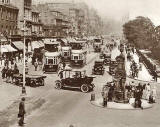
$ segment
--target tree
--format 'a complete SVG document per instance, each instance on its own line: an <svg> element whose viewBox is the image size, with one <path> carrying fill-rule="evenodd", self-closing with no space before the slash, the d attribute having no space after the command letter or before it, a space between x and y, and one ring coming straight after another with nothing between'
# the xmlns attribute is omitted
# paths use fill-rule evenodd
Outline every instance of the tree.
<svg viewBox="0 0 160 127"><path fill-rule="evenodd" d="M153 48L157 43L155 35L155 31L154 26L150 19L146 17L145 17L140 16L135 19L128 22L123 25L123 32L125 36L129 43L132 43L139 48Z"/></svg>

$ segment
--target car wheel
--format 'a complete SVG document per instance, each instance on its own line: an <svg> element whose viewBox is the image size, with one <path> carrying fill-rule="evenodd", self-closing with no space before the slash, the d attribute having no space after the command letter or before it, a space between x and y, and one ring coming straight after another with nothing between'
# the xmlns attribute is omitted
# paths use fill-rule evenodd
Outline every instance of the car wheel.
<svg viewBox="0 0 160 127"><path fill-rule="evenodd" d="M81 87L81 91L84 93L87 93L89 91L89 87L85 84L84 83Z"/></svg>
<svg viewBox="0 0 160 127"><path fill-rule="evenodd" d="M56 81L55 88L59 90L60 89L62 88L62 84L61 81Z"/></svg>

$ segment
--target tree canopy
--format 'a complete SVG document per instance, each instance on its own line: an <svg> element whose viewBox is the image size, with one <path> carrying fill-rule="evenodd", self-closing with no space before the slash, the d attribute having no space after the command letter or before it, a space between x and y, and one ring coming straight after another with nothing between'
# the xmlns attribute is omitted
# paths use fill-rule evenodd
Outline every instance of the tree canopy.
<svg viewBox="0 0 160 127"><path fill-rule="evenodd" d="M123 32L125 36L129 43L132 43L136 46L140 48L153 48L157 43L155 35L155 30L154 26L155 27L150 19L146 17L145 17L140 16L135 19L128 22L123 25Z"/></svg>

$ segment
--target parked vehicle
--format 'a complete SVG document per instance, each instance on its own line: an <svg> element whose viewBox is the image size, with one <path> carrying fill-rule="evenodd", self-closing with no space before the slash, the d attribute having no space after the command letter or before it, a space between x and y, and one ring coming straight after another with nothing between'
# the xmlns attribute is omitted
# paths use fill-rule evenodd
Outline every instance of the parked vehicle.
<svg viewBox="0 0 160 127"><path fill-rule="evenodd" d="M98 74L103 75L104 73L105 68L104 68L103 64L103 60L96 60L94 64L94 66L92 70L92 74Z"/></svg>
<svg viewBox="0 0 160 127"><path fill-rule="evenodd" d="M92 82L95 77L91 76L87 76L85 72L86 71L80 71L64 70L63 74L63 78L61 80L57 80L55 83L55 88L57 89L61 89L65 87L73 88L77 88L81 90L82 92L86 93L90 91L91 90L93 90L94 86L94 84Z"/></svg>
<svg viewBox="0 0 160 127"><path fill-rule="evenodd" d="M40 86L44 86L45 84L44 80L46 77L47 76L39 75L29 75L27 74L25 79L26 83L25 85L28 86L35 87ZM21 74L17 74L13 75L13 76L15 80L15 84L19 86L22 86L23 84L23 75Z"/></svg>

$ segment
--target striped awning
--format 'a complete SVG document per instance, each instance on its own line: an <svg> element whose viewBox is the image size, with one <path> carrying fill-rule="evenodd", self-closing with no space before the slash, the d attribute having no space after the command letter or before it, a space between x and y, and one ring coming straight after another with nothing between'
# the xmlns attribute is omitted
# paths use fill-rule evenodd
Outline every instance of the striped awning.
<svg viewBox="0 0 160 127"><path fill-rule="evenodd" d="M31 46L32 46L32 50L36 49L34 48L39 48L44 47L44 43L41 41L32 41Z"/></svg>
<svg viewBox="0 0 160 127"><path fill-rule="evenodd" d="M11 43L19 50L23 50L24 45L22 41L16 41Z"/></svg>
<svg viewBox="0 0 160 127"><path fill-rule="evenodd" d="M10 45L1 45L1 53L8 52L13 52L18 51Z"/></svg>

